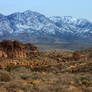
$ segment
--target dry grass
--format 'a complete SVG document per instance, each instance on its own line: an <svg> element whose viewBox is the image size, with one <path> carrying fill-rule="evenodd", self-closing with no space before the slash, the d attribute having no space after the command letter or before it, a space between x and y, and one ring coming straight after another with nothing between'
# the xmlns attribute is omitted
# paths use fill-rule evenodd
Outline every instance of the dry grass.
<svg viewBox="0 0 92 92"><path fill-rule="evenodd" d="M52 52L41 52L39 56L35 58L31 59L17 59L17 61L22 62L26 62L39 63L40 65L35 66L31 68L26 66L16 66L12 67L12 66L4 68L0 68L0 92L92 92L92 61L90 56L89 61L86 61L82 59L77 61L70 61L62 62L62 59L61 61L57 61L56 56L57 58L57 55L65 57L71 57L73 52L65 51L58 52L54 51ZM2 59L1 62L5 60L5 61L9 60L12 61L9 59ZM84 55L86 52L84 53L83 51ZM80 53L81 55L81 52Z"/></svg>

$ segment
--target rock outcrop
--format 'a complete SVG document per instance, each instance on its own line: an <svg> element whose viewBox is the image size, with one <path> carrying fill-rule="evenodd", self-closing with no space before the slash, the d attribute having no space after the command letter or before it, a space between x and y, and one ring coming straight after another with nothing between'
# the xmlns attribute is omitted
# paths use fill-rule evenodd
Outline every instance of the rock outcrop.
<svg viewBox="0 0 92 92"><path fill-rule="evenodd" d="M37 47L30 43L26 44L25 45L25 49L27 57L31 57L30 58L38 55L39 53L38 49L37 48Z"/></svg>
<svg viewBox="0 0 92 92"><path fill-rule="evenodd" d="M0 57L11 58L23 58L30 57L28 58L32 57L37 56L39 52L37 47L29 43L30 44L24 44L20 42L16 41L5 40L5 41L0 42Z"/></svg>

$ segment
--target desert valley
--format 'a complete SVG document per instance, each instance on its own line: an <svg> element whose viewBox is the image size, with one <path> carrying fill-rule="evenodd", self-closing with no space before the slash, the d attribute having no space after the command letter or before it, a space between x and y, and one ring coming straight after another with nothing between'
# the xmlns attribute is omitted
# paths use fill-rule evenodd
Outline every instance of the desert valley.
<svg viewBox="0 0 92 92"><path fill-rule="evenodd" d="M0 3L0 92L92 92L92 15L92 1L90 0L1 0ZM65 15L71 15L69 16L63 16Z"/></svg>

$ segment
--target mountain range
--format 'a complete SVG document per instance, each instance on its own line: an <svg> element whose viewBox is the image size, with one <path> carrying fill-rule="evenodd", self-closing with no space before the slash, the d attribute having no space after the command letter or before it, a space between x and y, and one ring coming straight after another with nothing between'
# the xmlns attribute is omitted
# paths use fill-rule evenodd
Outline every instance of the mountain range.
<svg viewBox="0 0 92 92"><path fill-rule="evenodd" d="M79 18L74 18L70 16L62 16L64 17L57 16L47 17L44 15L37 12L31 11L32 10L28 10L23 12L18 12L11 14L7 16L0 14L0 40L18 40L24 42L41 43L87 43L92 44L92 22L88 21L87 19Z"/></svg>

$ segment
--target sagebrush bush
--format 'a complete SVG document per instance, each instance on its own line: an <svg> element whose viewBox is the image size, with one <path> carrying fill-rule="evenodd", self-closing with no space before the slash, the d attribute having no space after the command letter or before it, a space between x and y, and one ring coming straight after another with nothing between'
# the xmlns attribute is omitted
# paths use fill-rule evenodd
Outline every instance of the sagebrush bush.
<svg viewBox="0 0 92 92"><path fill-rule="evenodd" d="M7 70L9 72L11 72L14 68L14 66L12 65L6 65L8 66L4 69Z"/></svg>
<svg viewBox="0 0 92 92"><path fill-rule="evenodd" d="M0 72L0 81L4 81L7 82L11 80L11 76L6 72Z"/></svg>
<svg viewBox="0 0 92 92"><path fill-rule="evenodd" d="M7 92L6 88L2 87L0 87L0 92Z"/></svg>
<svg viewBox="0 0 92 92"><path fill-rule="evenodd" d="M78 52L74 52L72 56L75 61L79 60L80 58L80 53Z"/></svg>

